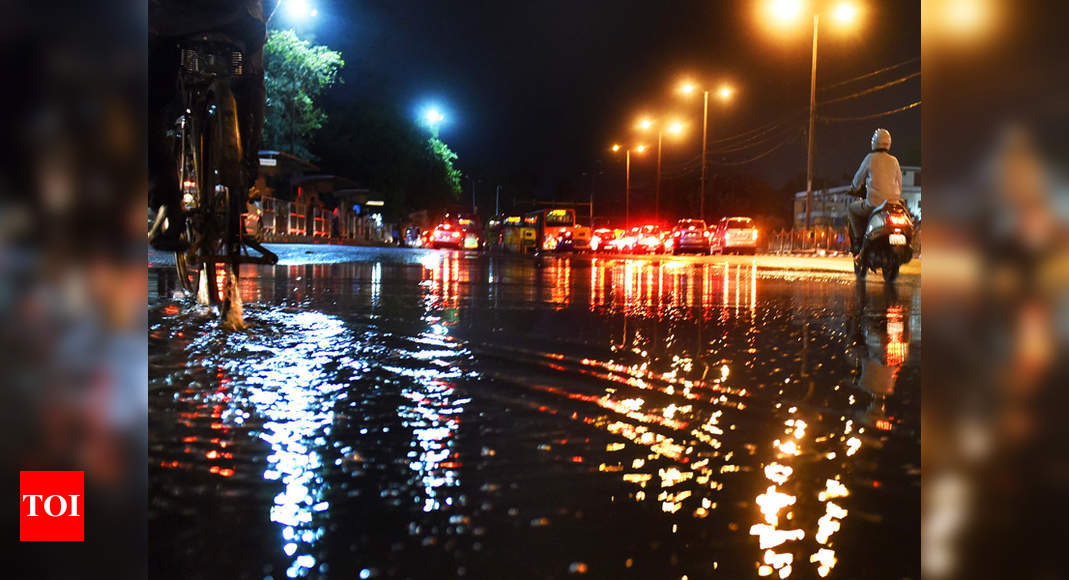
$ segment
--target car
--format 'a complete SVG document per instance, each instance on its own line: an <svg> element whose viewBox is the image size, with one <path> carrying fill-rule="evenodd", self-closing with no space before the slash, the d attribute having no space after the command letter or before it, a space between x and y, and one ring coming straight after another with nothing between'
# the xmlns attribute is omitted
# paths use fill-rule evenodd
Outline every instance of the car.
<svg viewBox="0 0 1069 580"><path fill-rule="evenodd" d="M603 227L605 228L598 228L593 231L589 242L591 251L596 252L606 252L615 250L614 243L616 236L611 228Z"/></svg>
<svg viewBox="0 0 1069 580"><path fill-rule="evenodd" d="M446 248L457 249L461 249L464 242L464 231L449 222L442 223L435 227L430 238L430 247L437 249Z"/></svg>
<svg viewBox="0 0 1069 580"><path fill-rule="evenodd" d="M756 250L758 235L758 231L752 219L748 217L725 217L719 221L711 236L712 251L716 253L728 253L732 252L754 254Z"/></svg>
<svg viewBox="0 0 1069 580"><path fill-rule="evenodd" d="M710 232L704 220L698 219L681 219L676 224L666 244L670 246L670 252L676 255L688 252L704 254L710 253Z"/></svg>
<svg viewBox="0 0 1069 580"><path fill-rule="evenodd" d="M632 228L630 236L633 240L631 251L635 253L657 254L665 252L665 246L660 226L651 224L648 224L643 226Z"/></svg>

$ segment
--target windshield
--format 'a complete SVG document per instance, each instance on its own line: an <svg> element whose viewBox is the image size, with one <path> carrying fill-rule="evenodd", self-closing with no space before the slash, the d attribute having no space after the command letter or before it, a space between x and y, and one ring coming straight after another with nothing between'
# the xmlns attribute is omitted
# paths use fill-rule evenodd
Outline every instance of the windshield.
<svg viewBox="0 0 1069 580"><path fill-rule="evenodd" d="M743 218L741 219L729 219L726 227L729 229L747 229L753 227L751 219Z"/></svg>
<svg viewBox="0 0 1069 580"><path fill-rule="evenodd" d="M705 229L707 224L702 220L681 220L677 223L677 227L684 229L691 227L695 227L697 229Z"/></svg>
<svg viewBox="0 0 1069 580"><path fill-rule="evenodd" d="M562 226L566 227L570 227L575 225L574 211L570 210L551 210L546 212L545 221L545 226L558 227Z"/></svg>

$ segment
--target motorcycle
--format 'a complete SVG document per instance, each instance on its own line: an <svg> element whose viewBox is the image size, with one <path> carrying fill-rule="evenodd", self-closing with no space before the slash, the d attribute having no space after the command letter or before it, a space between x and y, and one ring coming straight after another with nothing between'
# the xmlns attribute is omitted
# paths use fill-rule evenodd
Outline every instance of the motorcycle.
<svg viewBox="0 0 1069 580"><path fill-rule="evenodd" d="M854 263L855 274L858 280L864 280L869 270L875 273L878 269L882 271L885 282L891 283L897 279L901 266L911 261L913 252L912 245L914 230L913 220L902 200L888 200L876 207L870 212L860 250L860 256ZM864 197L866 191L862 188L854 194Z"/></svg>

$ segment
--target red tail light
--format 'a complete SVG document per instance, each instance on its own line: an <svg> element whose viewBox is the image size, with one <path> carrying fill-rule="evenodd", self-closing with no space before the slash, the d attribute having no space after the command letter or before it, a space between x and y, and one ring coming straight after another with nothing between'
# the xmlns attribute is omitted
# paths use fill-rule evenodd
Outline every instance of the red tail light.
<svg viewBox="0 0 1069 580"><path fill-rule="evenodd" d="M909 225L909 217L904 214L889 214L887 220L891 225L900 226Z"/></svg>

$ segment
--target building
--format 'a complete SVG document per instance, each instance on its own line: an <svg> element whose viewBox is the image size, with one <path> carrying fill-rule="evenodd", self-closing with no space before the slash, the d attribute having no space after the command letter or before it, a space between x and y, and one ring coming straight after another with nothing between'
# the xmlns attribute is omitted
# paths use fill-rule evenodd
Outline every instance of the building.
<svg viewBox="0 0 1069 580"><path fill-rule="evenodd" d="M262 236L268 241L302 241L333 238L362 242L393 242L392 224L384 223L382 209L385 204L381 195L364 188L347 178L321 173L319 167L304 159L280 151L260 150L260 174L250 192L252 203L250 210L258 213Z"/></svg>
<svg viewBox="0 0 1069 580"><path fill-rule="evenodd" d="M811 216L813 226L819 229L830 228L835 229L846 228L848 223L847 205L854 199L849 193L851 186L846 185L813 191L813 205ZM921 218L921 168L916 166L903 166L902 195L908 209L919 222ZM802 191L795 193L794 206L794 228L804 230L806 192Z"/></svg>

